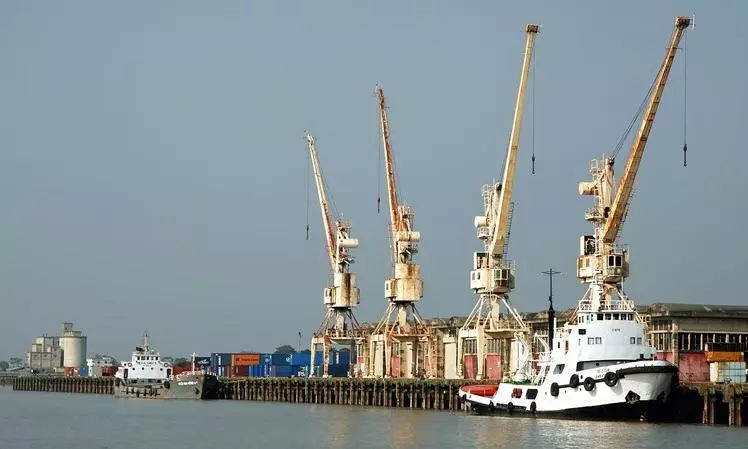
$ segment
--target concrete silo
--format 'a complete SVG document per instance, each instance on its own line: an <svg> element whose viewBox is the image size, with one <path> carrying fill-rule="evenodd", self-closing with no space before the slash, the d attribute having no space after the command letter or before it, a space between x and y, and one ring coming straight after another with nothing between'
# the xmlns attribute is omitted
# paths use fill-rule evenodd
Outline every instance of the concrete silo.
<svg viewBox="0 0 748 449"><path fill-rule="evenodd" d="M77 371L80 367L87 367L86 357L87 345L87 338L82 331L75 331L73 328L73 323L64 323L60 337L60 344L63 354L63 365L66 375L70 369Z"/></svg>

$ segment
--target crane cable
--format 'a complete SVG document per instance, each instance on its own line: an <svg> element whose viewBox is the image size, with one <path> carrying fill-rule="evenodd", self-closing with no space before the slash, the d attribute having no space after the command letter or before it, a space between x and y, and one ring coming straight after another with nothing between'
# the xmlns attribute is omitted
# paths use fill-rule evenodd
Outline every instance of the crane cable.
<svg viewBox="0 0 748 449"><path fill-rule="evenodd" d="M531 172L534 176L535 172L535 107L535 99L536 95L535 78L535 51L532 52L531 59L532 85L532 97L531 110L532 132L532 143Z"/></svg>
<svg viewBox="0 0 748 449"><path fill-rule="evenodd" d="M683 128L683 137L684 141L683 148L683 166L686 167L687 165L687 155L686 157L687 149L687 34L683 37L684 73L684 95Z"/></svg>
<svg viewBox="0 0 748 449"><path fill-rule="evenodd" d="M305 173L306 195L306 240L309 241L310 223L310 178L309 173L311 162L311 154L307 150L307 162L305 165Z"/></svg>
<svg viewBox="0 0 748 449"><path fill-rule="evenodd" d="M651 84L648 91L636 112L632 118L624 133L621 135L611 156L614 161L617 155L622 148L628 136L634 125L642 114L655 88L659 74L663 68L661 66L656 74L654 79Z"/></svg>

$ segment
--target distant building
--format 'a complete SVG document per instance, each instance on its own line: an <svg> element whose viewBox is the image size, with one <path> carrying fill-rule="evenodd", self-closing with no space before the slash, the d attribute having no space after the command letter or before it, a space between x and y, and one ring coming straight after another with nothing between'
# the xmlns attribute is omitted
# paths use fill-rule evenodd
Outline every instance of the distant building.
<svg viewBox="0 0 748 449"><path fill-rule="evenodd" d="M59 337L52 337L45 335L36 338L35 342L31 345L31 349L27 354L27 364L30 370L38 372L52 372L63 366L63 354L59 342Z"/></svg>
<svg viewBox="0 0 748 449"><path fill-rule="evenodd" d="M118 362L112 356L96 354L93 358L87 358L88 376L92 377L113 376L118 367Z"/></svg>
<svg viewBox="0 0 748 449"><path fill-rule="evenodd" d="M64 323L61 329L60 336L54 336L42 335L35 340L27 354L27 362L29 369L39 372L62 372L66 375L77 375L80 368L87 368L86 359L87 337L80 331L74 330L73 323Z"/></svg>

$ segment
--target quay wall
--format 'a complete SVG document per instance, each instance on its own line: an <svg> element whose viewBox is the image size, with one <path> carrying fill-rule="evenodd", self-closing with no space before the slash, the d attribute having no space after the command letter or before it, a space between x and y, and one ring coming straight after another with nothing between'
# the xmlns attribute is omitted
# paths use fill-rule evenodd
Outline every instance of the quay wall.
<svg viewBox="0 0 748 449"><path fill-rule="evenodd" d="M222 378L219 399L314 404L328 404L452 411L464 410L464 405L457 399L460 386L476 383L468 380L431 379L423 380L407 379L299 378ZM734 426L748 425L748 405L744 404L748 395L748 383L737 383L681 382L673 391L668 402L667 422L714 424ZM114 395L114 377L93 378L84 377L26 376L13 378L12 388L16 391L35 391ZM499 383L494 381L482 381L486 384Z"/></svg>

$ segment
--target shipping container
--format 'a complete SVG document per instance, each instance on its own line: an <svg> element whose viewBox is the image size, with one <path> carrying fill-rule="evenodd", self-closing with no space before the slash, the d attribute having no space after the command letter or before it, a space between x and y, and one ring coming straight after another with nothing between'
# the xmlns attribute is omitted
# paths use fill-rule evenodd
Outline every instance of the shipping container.
<svg viewBox="0 0 748 449"><path fill-rule="evenodd" d="M232 353L211 353L211 365L215 367L226 366L230 366L232 359Z"/></svg>
<svg viewBox="0 0 748 449"><path fill-rule="evenodd" d="M213 366L212 362L211 357L195 357L195 364L198 369L209 366Z"/></svg>
<svg viewBox="0 0 748 449"><path fill-rule="evenodd" d="M277 353L271 355L271 359L269 364L274 366L285 365L291 366L291 353Z"/></svg>
<svg viewBox="0 0 748 449"><path fill-rule="evenodd" d="M255 365L249 366L249 371L248 376L257 378L262 377L266 377L270 375L270 366L263 364L259 364Z"/></svg>
<svg viewBox="0 0 748 449"><path fill-rule="evenodd" d="M231 366L246 366L259 365L260 363L261 355L257 353L242 353L238 354L233 354L231 360Z"/></svg>
<svg viewBox="0 0 748 449"><path fill-rule="evenodd" d="M271 365L270 370L270 377L290 377L297 374L293 372L293 367L290 365Z"/></svg>
<svg viewBox="0 0 748 449"><path fill-rule="evenodd" d="M336 359L333 363L332 359L330 363L341 364L350 364L351 359L350 356L350 351L337 351L336 358Z"/></svg>
<svg viewBox="0 0 748 449"><path fill-rule="evenodd" d="M242 365L238 366L231 366L230 369L231 374L230 377L250 377L250 366L246 365Z"/></svg>
<svg viewBox="0 0 748 449"><path fill-rule="evenodd" d="M713 362L709 364L710 372L710 381L715 383L734 382L744 382L745 376L746 363L742 361L740 362Z"/></svg>
<svg viewBox="0 0 748 449"><path fill-rule="evenodd" d="M347 377L350 365L346 364L332 364L328 366L328 375L332 377Z"/></svg>
<svg viewBox="0 0 748 449"><path fill-rule="evenodd" d="M88 367L82 367L78 369L78 375L82 377L88 377Z"/></svg>
<svg viewBox="0 0 748 449"><path fill-rule="evenodd" d="M118 370L118 366L105 366L101 367L101 376L106 377L112 377L115 375Z"/></svg>
<svg viewBox="0 0 748 449"><path fill-rule="evenodd" d="M298 352L290 354L290 365L302 365L308 367L311 363L311 352Z"/></svg>
<svg viewBox="0 0 748 449"><path fill-rule="evenodd" d="M709 362L740 362L744 361L744 356L742 352L706 352L706 360Z"/></svg>

